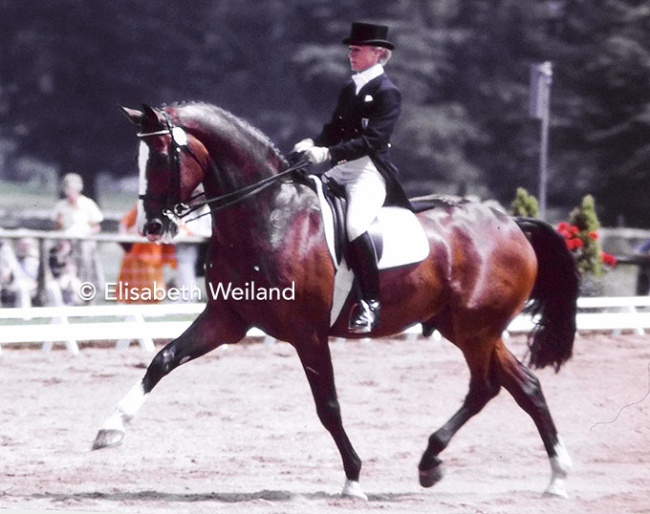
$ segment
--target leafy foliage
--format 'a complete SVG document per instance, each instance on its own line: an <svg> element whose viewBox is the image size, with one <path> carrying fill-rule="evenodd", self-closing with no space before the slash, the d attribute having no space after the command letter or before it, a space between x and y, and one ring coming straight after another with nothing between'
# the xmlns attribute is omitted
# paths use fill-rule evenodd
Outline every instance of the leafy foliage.
<svg viewBox="0 0 650 514"><path fill-rule="evenodd" d="M521 188L517 188L516 195L511 205L511 212L513 216L529 217L536 218L539 213L539 208L537 199L528 193L525 189L520 187Z"/></svg>
<svg viewBox="0 0 650 514"><path fill-rule="evenodd" d="M647 92L650 75L650 5L640 0L442 0L437 2L372 0L268 0L264 2L233 0L180 2L73 0L22 2L0 0L3 15L0 21L0 140L11 141L15 156L28 155L56 165L62 172L79 171L90 186L97 171L107 171L116 176L134 174L134 144L131 128L121 118L114 106L199 100L213 102L244 117L270 135L281 148L289 149L295 141L314 134L330 114L339 89L350 73L341 39L348 33L350 20L361 19L389 24L397 48L387 70L403 91L403 113L394 136L394 155L408 190L414 193L445 192L471 193L505 202L512 198L516 188L536 189L539 145L539 122L528 118L529 67L533 63L550 60L554 70L549 158L549 202L555 206L572 206L589 192L597 197L601 218L611 224L621 217L638 226L650 226L645 195L650 188L650 97ZM0 175L11 175L10 159Z"/></svg>

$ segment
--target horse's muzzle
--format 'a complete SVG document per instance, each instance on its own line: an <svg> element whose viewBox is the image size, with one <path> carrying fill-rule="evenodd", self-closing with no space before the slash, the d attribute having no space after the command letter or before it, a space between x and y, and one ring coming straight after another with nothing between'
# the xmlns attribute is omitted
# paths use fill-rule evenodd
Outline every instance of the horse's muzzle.
<svg viewBox="0 0 650 514"><path fill-rule="evenodd" d="M151 241L156 241L162 238L165 229L163 221L157 218L146 222L143 228L143 235Z"/></svg>

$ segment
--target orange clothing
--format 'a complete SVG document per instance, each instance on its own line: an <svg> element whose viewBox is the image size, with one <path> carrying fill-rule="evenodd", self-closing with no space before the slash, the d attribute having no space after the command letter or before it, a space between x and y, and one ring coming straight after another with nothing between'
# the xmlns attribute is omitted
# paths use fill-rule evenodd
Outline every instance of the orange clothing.
<svg viewBox="0 0 650 514"><path fill-rule="evenodd" d="M176 269L175 249L173 245L150 243L134 243L130 249L123 257L118 278L117 301L124 303L155 303L163 300L166 287L163 269L166 264ZM122 224L129 229L135 226L137 214L137 210L135 206L122 218Z"/></svg>

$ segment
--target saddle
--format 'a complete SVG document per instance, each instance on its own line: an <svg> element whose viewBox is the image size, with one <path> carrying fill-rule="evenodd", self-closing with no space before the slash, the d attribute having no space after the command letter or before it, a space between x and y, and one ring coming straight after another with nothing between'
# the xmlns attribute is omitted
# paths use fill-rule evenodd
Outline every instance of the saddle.
<svg viewBox="0 0 650 514"><path fill-rule="evenodd" d="M374 248L379 270L421 262L429 255L429 244L426 234L414 212L403 207L385 206L380 211L376 219L368 230ZM325 176L307 175L301 173L293 179L310 187L318 196L327 245L335 265L338 269L346 260L347 249L346 216L347 201L344 188L339 184Z"/></svg>
<svg viewBox="0 0 650 514"><path fill-rule="evenodd" d="M374 246L379 270L393 268L421 262L429 255L430 247L428 239L421 224L413 212L404 207L382 207L377 218L368 231ZM330 316L330 326L333 326L341 312L345 303L353 288L354 274L347 264L346 255L347 238L346 229L346 201L343 188L332 180L328 181L310 174L306 180L318 196L327 246L336 269L334 281L333 300Z"/></svg>

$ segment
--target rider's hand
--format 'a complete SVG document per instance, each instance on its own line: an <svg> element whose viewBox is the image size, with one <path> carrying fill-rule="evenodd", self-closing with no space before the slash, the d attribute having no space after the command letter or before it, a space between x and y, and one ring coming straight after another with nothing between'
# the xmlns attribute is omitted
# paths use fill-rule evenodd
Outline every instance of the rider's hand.
<svg viewBox="0 0 650 514"><path fill-rule="evenodd" d="M292 152L297 153L302 153L306 151L310 148L314 146L314 142L311 138L307 138L302 140L295 144L293 148Z"/></svg>
<svg viewBox="0 0 650 514"><path fill-rule="evenodd" d="M324 163L329 160L330 156L328 148L324 147L319 147L313 146L305 151L305 156L311 163L316 165Z"/></svg>

